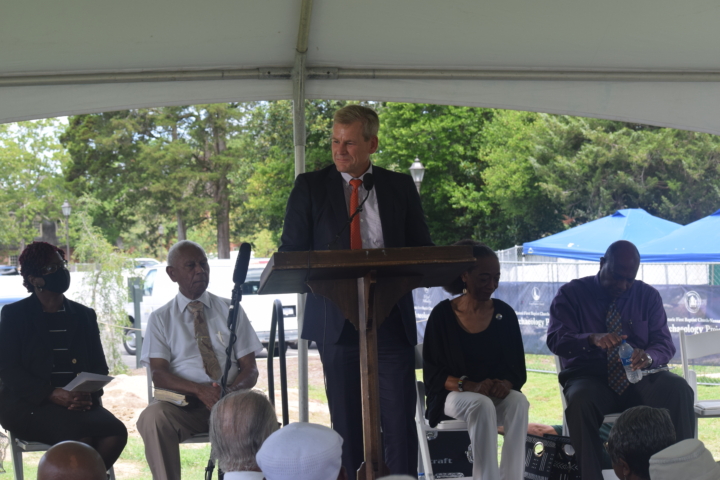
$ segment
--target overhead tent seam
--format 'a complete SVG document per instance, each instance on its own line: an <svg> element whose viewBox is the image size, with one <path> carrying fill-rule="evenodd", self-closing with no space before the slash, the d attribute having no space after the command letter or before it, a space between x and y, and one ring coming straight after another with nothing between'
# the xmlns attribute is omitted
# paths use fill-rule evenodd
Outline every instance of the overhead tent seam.
<svg viewBox="0 0 720 480"><path fill-rule="evenodd" d="M716 83L720 82L720 72L637 71L625 70L608 71L586 70L507 70L485 69L450 70L436 69L351 69L328 66L306 67L306 78L310 80L372 79L419 80L473 80L502 81L571 81L590 82L594 81L611 82L673 82ZM117 83L167 82L184 81L213 81L250 79L263 80L288 80L293 77L296 67L264 67L248 69L233 69L229 68L194 70L148 70L94 73L30 75L8 75L0 76L0 87L56 86L61 85L83 85ZM305 56L307 52L297 53Z"/></svg>

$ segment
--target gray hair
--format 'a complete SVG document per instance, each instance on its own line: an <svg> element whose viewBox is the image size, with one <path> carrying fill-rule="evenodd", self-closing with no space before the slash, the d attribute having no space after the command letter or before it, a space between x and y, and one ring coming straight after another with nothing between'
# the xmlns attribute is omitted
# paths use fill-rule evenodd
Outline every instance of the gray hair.
<svg viewBox="0 0 720 480"><path fill-rule="evenodd" d="M612 464L616 465L621 460L626 462L631 472L640 478L646 480L650 479L649 467L650 457L656 453L676 443L676 434L668 410L643 406L637 406L627 410L620 415L614 425L608 437L607 448Z"/></svg>
<svg viewBox="0 0 720 480"><path fill-rule="evenodd" d="M182 249L188 246L192 246L202 251L205 256L206 253L202 246L195 242L188 240L183 240L176 243L169 249L167 259L167 264L170 266L175 266L174 264L179 256Z"/></svg>
<svg viewBox="0 0 720 480"><path fill-rule="evenodd" d="M228 394L215 404L211 412L210 421L210 439L213 451L217 457L220 469L225 472L259 470L256 460L256 454L268 436L278 429L277 417L274 408L265 395L257 390L244 390Z"/></svg>
<svg viewBox="0 0 720 480"><path fill-rule="evenodd" d="M379 129L379 118L377 114L373 109L361 105L353 104L344 107L336 111L334 115L334 124L348 125L357 122L361 122L363 129L363 136L365 141L369 141L372 137L377 136Z"/></svg>

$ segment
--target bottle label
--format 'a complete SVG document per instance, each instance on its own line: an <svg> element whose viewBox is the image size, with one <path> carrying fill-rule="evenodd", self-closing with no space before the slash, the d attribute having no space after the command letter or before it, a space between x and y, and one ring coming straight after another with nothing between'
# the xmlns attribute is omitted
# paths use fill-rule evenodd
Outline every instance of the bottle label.
<svg viewBox="0 0 720 480"><path fill-rule="evenodd" d="M621 357L620 359L624 367L631 366L632 364L631 357L623 358Z"/></svg>

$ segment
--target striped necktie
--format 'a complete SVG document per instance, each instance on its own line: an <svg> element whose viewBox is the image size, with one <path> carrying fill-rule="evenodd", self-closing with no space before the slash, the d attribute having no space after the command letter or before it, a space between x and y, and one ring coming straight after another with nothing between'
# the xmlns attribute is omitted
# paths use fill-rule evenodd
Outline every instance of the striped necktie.
<svg viewBox="0 0 720 480"><path fill-rule="evenodd" d="M608 372L608 383L611 388L620 395L624 392L629 385L626 374L619 358L619 345L607 350ZM608 333L616 333L619 337L622 333L621 324L621 316L616 306L616 301L613 301L609 307L606 319L607 329Z"/></svg>

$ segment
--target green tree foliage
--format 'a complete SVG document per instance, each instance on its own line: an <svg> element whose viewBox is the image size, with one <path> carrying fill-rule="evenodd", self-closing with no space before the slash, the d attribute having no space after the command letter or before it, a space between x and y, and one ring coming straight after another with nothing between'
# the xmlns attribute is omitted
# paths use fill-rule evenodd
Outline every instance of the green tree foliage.
<svg viewBox="0 0 720 480"><path fill-rule="evenodd" d="M237 173L237 184L241 186L234 191L241 206L237 212L236 233L244 232L264 245L265 250L270 240L276 246L281 233L287 199L291 191L295 176L294 159L294 149L291 101L278 101L259 104L247 122L248 134L245 138L251 145L247 150L249 156L243 170ZM316 100L306 102L306 171L314 171L332 164L332 158L329 139L332 133L332 120L335 111L344 106L347 102ZM271 232L271 238L267 237L266 231Z"/></svg>
<svg viewBox="0 0 720 480"><path fill-rule="evenodd" d="M230 242L253 241L258 252L270 253L277 247L287 201L295 176L291 101L154 108L71 117L62 138L68 156L54 138L55 120L0 126L0 216L7 226L0 234L2 243L24 242L34 237L33 221L58 218L66 188L77 196L90 195L95 201L86 205L88 214L110 242L161 258L175 239L191 238L227 257ZM720 140L718 136L602 120L521 112L437 105L388 103L373 105L381 116L380 147L373 160L376 164L405 174L416 156L427 168L420 195L435 243L447 244L466 237L477 238L495 248L508 248L612 213L619 208L638 208L685 225L715 211L720 203ZM306 168L309 172L332 164L330 145L333 113L348 102L315 100L306 102Z"/></svg>
<svg viewBox="0 0 720 480"><path fill-rule="evenodd" d="M380 113L381 127L379 136L380 142L376 163L380 166L408 174L408 169L417 156L426 168L421 190L421 198L433 241L438 245L449 244L461 239L470 237L483 238L478 222L475 203L483 185L482 172L486 166L477 159L483 143L482 133L484 126L493 118L493 110L486 109L438 105L387 103Z"/></svg>
<svg viewBox="0 0 720 480"><path fill-rule="evenodd" d="M96 223L112 242L127 244L161 257L175 235L172 229L159 228L165 225L177 225L177 239L186 238L188 228L209 220L216 228L216 241L207 248L217 247L220 258L229 258L231 197L233 188L231 175L238 171L243 158L242 147L247 143L235 140L242 134L246 107L235 103L112 112L71 117L69 126L62 138L73 160L64 173L68 183L76 195L90 194L99 201L92 213Z"/></svg>
<svg viewBox="0 0 720 480"><path fill-rule="evenodd" d="M538 118L535 113L508 111L496 111L491 122L486 125L482 133L483 143L479 153L479 161L485 166L482 172L483 190L468 193L464 198L469 215L476 220L478 225L477 238L495 248L505 248L557 232L563 229L558 205L539 187L540 179L534 166L530 161L538 148L534 135Z"/></svg>
<svg viewBox="0 0 720 480"><path fill-rule="evenodd" d="M38 235L37 223L43 220L55 220L63 217L60 207L68 193L60 173L68 158L57 137L62 125L57 118L11 124L0 124L0 221L4 227L0 231L0 245L19 246L21 250Z"/></svg>
<svg viewBox="0 0 720 480"><path fill-rule="evenodd" d="M571 222L582 223L608 215L621 208L642 208L652 214L683 224L689 223L713 212L720 204L720 138L713 135L602 120L540 114L532 137L536 147L536 154L528 158L540 179L538 186Z"/></svg>

